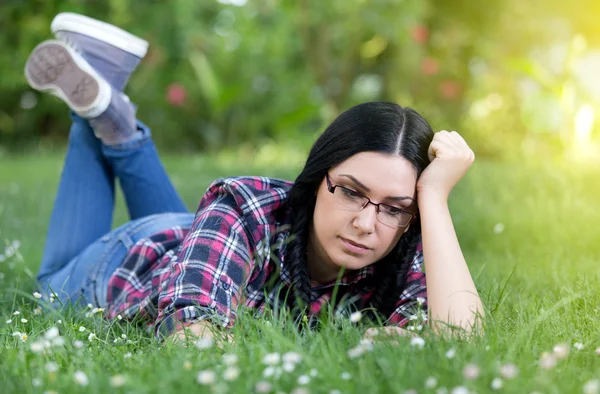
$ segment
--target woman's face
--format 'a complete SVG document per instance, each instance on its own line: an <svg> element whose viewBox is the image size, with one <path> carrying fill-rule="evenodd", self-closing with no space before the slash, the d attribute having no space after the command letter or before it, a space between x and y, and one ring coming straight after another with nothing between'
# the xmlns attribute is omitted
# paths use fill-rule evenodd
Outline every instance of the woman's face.
<svg viewBox="0 0 600 394"><path fill-rule="evenodd" d="M311 278L320 283L327 283L335 279L340 269L344 267L348 270L356 270L377 262L392 250L408 227L388 226L377 219L377 208L371 204L359 211L352 211L339 204L338 189L333 195L328 189L325 178L318 189L308 248L308 256ZM374 203L381 203L406 210L414 214L417 210L415 193L417 178L416 172L411 163L402 157L373 152L362 152L351 157L337 166L330 169L328 173L332 184L346 187L367 197Z"/></svg>

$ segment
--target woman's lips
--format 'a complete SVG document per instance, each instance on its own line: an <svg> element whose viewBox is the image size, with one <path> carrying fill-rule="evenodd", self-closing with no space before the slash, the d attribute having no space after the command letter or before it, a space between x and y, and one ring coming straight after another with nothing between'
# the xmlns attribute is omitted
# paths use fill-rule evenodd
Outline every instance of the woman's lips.
<svg viewBox="0 0 600 394"><path fill-rule="evenodd" d="M350 240L343 238L341 238L342 242L346 249L353 253L358 254L363 254L369 251L371 249L366 246L362 244L354 242Z"/></svg>

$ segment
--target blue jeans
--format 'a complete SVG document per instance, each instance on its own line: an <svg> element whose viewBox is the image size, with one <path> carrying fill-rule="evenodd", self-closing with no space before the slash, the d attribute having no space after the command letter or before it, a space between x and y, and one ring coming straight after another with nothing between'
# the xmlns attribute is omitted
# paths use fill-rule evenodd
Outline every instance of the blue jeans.
<svg viewBox="0 0 600 394"><path fill-rule="evenodd" d="M145 135L142 139L115 146L104 145L94 134L88 122L71 113L73 124L70 131L68 147L56 197L51 216L42 261L37 277L40 289L47 294L55 293L61 304L91 304L97 307L105 308L108 281L114 271L123 261L130 247L139 240L159 231L177 225L187 227L191 225L194 215L189 212L173 186L160 160L148 128L138 121L138 129ZM119 181L124 194L131 221L112 231L111 227L115 200L115 177Z"/></svg>

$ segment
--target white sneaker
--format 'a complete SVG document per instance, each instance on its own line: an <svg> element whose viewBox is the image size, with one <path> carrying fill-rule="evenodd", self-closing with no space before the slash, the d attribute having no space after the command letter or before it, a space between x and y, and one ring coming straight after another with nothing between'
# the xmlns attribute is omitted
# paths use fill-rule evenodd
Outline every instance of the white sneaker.
<svg viewBox="0 0 600 394"><path fill-rule="evenodd" d="M76 113L84 118L94 118L105 112L111 101L111 87L77 52L63 42L55 40L50 40L40 43L31 53L25 66L25 76L30 86L34 89L52 94L58 97L63 101Z"/></svg>
<svg viewBox="0 0 600 394"><path fill-rule="evenodd" d="M133 55L141 59L144 57L148 49L148 42L128 32L113 25L82 15L74 13L65 12L57 14L51 24L51 30L55 35L61 31L81 34L112 45Z"/></svg>

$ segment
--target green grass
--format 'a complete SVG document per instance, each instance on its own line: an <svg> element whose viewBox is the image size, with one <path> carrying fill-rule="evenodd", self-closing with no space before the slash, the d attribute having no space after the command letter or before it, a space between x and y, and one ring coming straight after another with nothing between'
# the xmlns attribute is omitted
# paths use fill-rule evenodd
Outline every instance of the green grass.
<svg viewBox="0 0 600 394"><path fill-rule="evenodd" d="M60 155L0 159L0 242L20 241L18 254L0 263L0 376L1 392L97 392L156 393L212 391L242 393L252 392L259 381L271 382L274 392L291 392L300 387L319 394L332 391L370 393L435 392L443 386L449 393L460 385L478 393L491 391L490 382L500 375L499 367L510 362L520 370L515 379L504 379L503 392L580 393L586 381L600 378L600 357L594 350L600 346L599 325L599 212L600 190L596 185L599 172L563 166L527 166L478 160L451 197L452 213L463 250L487 309L485 336L468 343L456 340L427 338L423 349L410 345L410 338L401 338L398 344L376 343L373 350L354 360L347 357L347 351L358 344L364 329L345 322L334 322L322 331L303 336L277 322L242 317L234 330L235 343L203 350L157 343L146 330L120 321L106 322L96 315L86 317L83 311L46 311L36 315L33 281L44 243L44 236L62 163ZM303 155L293 155L293 165L284 165L286 155L267 161L268 152L255 156L184 157L164 156L165 165L190 209L194 209L208 184L215 178L229 175L256 174L294 179ZM264 377L263 357L269 353L298 352L303 358L292 372L283 372L279 378ZM34 352L31 347L52 327L57 327L66 344L43 354ZM539 366L542 352L550 352L559 342L571 345L570 355L549 370ZM224 379L224 353L237 354L240 376L231 382ZM217 372L217 382L211 386L199 386L196 375L205 369ZM467 380L462 373L467 364L475 364L481 372L475 380ZM115 226L127 220L122 198L115 213ZM89 380L87 388L74 382L74 371L83 371ZM111 376L123 375L125 384L119 388L111 387ZM430 376L438 380L435 390L424 386ZM28 334L26 343L11 335L16 331ZM304 386L297 383L300 375L307 375L311 381ZM496 233L494 227L501 222L504 231ZM453 359L445 356L450 349L456 350ZM572 346L577 342L585 345L581 351ZM75 341L82 341L82 348L75 347ZM97 339L87 340L92 332Z"/></svg>

